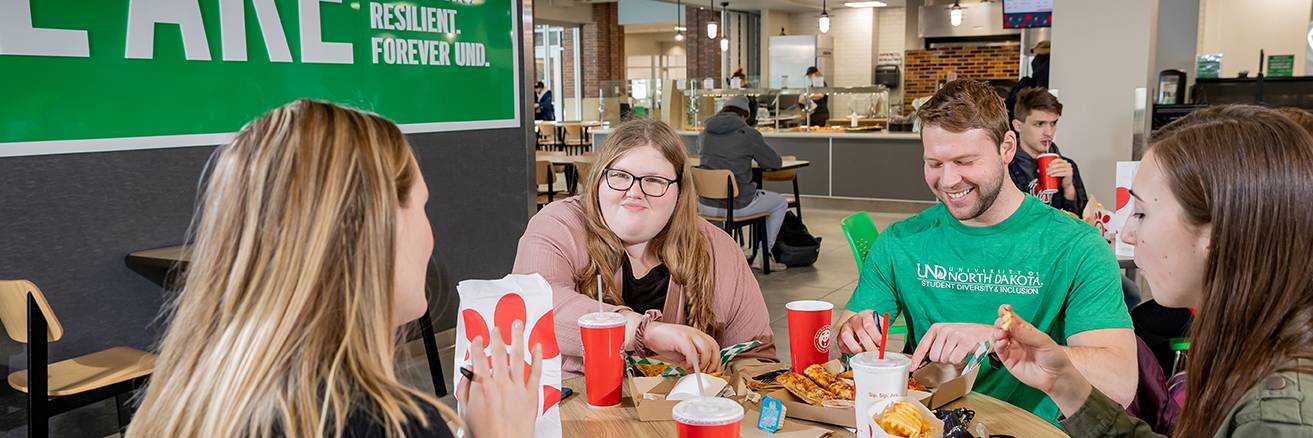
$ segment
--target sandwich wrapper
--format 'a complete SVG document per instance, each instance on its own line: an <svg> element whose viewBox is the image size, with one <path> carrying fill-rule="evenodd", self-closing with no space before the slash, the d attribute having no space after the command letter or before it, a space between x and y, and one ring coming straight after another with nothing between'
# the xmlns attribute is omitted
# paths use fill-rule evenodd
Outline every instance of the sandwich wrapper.
<svg viewBox="0 0 1313 438"><path fill-rule="evenodd" d="M672 408L682 400L668 398L674 391L679 378L689 373L680 367L670 366L659 376L645 377L636 372L632 365L665 363L658 359L626 356L627 390L634 404L639 420L644 421L672 421ZM720 352L722 364L727 364L739 354L760 345L760 341L755 340L722 348ZM737 392L731 389L721 389L720 393L725 396L731 396ZM696 380L689 379L688 383L696 385ZM728 383L734 381L726 375ZM731 384L724 388L732 388ZM708 387L708 393L713 391Z"/></svg>
<svg viewBox="0 0 1313 438"><path fill-rule="evenodd" d="M770 389L763 393L757 393L748 388L749 383L774 383L757 381L752 377L790 367L786 364L770 364L743 370L735 376L734 391L745 396L749 402L756 397L765 396L779 399L785 407L787 417L818 422L850 428L856 428L856 407L827 407L809 404L794 395L784 388ZM930 389L929 394L913 399L930 409L937 409L968 394L971 390L979 370L979 365L984 359L983 351L988 351L987 345L982 345L981 349L963 364L930 364L912 373L912 377ZM834 359L822 365L826 370L837 375L844 371L844 365L840 360Z"/></svg>
<svg viewBox="0 0 1313 438"><path fill-rule="evenodd" d="M452 372L452 380L456 387L464 378L459 369L472 363L469 348L473 338L481 338L485 344L485 354L490 356L492 349L486 344L498 342L489 340L492 326L498 328L508 349L511 341L513 323L517 320L523 322L524 356L526 363L511 367L513 373L521 367L527 368L532 358L532 345L542 345L542 367L539 397L540 406L538 410L534 438L558 438L562 436L559 404L561 391L561 358L556 340L552 307L552 291L549 284L538 274L526 275L510 275L498 280L462 280L457 287L460 299L455 344L455 366Z"/></svg>

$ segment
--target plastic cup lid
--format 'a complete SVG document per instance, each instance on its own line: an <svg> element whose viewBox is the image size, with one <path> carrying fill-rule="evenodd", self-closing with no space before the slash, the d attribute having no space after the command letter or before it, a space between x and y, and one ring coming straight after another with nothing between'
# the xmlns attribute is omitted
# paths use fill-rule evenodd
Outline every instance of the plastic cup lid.
<svg viewBox="0 0 1313 438"><path fill-rule="evenodd" d="M876 370L882 370L896 368L908 368L911 364L910 358L900 353L886 352L884 359L879 359L879 352L864 352L854 356L849 360L849 364L855 369Z"/></svg>
<svg viewBox="0 0 1313 438"><path fill-rule="evenodd" d="M798 301L793 301L786 304L786 309L798 311L819 311L832 310L834 306L832 303L824 301L810 300L800 300Z"/></svg>
<svg viewBox="0 0 1313 438"><path fill-rule="evenodd" d="M627 320L624 316L618 313L610 312L593 312L582 316L577 320L580 326L592 328L607 328L625 324Z"/></svg>
<svg viewBox="0 0 1313 438"><path fill-rule="evenodd" d="M730 399L719 397L700 397L679 402L672 410L672 416L675 421L688 425L707 426L723 425L741 421L744 415L744 410L740 404Z"/></svg>

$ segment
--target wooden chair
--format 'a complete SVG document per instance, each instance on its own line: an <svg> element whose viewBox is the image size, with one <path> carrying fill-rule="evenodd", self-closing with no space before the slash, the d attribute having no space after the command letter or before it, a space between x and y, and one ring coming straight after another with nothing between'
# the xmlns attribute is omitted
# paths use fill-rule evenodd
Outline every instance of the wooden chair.
<svg viewBox="0 0 1313 438"><path fill-rule="evenodd" d="M16 342L28 344L27 369L8 374L8 382L14 389L28 394L27 408L29 436L44 437L48 435L48 418L111 397L116 397L120 429L125 428L131 419L130 394L142 386L152 372L156 358L152 354L129 347L116 347L48 364L48 343L61 340L64 330L40 289L32 282L25 280L0 280L0 320L8 336Z"/></svg>
<svg viewBox="0 0 1313 438"><path fill-rule="evenodd" d="M554 187L555 181L555 173L551 161L541 160L537 160L535 164L536 183L538 187L536 191L538 209L541 210L545 205L554 201L555 193Z"/></svg>
<svg viewBox="0 0 1313 438"><path fill-rule="evenodd" d="M557 125L553 123L540 123L535 126L538 128L538 141L537 145L539 149L548 150L553 150L562 147Z"/></svg>
<svg viewBox="0 0 1313 438"><path fill-rule="evenodd" d="M594 152L590 151L586 151L579 157L574 160L574 175L572 181L570 181L570 193L574 194L578 193L577 187L580 180L587 178L588 175L596 161L596 156Z"/></svg>
<svg viewBox="0 0 1313 438"><path fill-rule="evenodd" d="M800 202L800 194L797 176L797 169L788 169L790 170L766 171L762 171L762 181L791 181L793 188L793 194L789 195L785 194L784 196L788 201L788 207L794 208L800 221L802 217ZM796 160L796 156L787 155L780 157L785 161L791 161Z"/></svg>
<svg viewBox="0 0 1313 438"><path fill-rule="evenodd" d="M770 275L769 249L767 246L767 239L766 220L770 214L765 212L739 217L735 217L733 208L734 200L739 194L733 173L725 169L707 169L694 167L692 171L694 186L698 196L715 200L725 200L725 216L715 216L701 215L708 221L722 224L724 230L732 235L734 231L746 226L750 227L752 235L752 254L748 257L749 261L754 260L760 251L763 261L763 274Z"/></svg>
<svg viewBox="0 0 1313 438"><path fill-rule="evenodd" d="M563 144L565 149L569 152L576 150L580 153L591 147L591 142L586 138L583 124L577 123L568 123L564 125L564 133Z"/></svg>

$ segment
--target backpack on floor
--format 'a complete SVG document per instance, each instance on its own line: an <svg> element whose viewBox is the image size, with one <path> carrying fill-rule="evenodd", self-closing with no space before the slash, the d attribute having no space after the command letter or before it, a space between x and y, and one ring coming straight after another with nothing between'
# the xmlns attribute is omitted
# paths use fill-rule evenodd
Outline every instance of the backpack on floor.
<svg viewBox="0 0 1313 438"><path fill-rule="evenodd" d="M806 226L792 211L787 211L772 251L772 255L777 262L790 267L810 266L815 263L819 255L821 239L810 234Z"/></svg>

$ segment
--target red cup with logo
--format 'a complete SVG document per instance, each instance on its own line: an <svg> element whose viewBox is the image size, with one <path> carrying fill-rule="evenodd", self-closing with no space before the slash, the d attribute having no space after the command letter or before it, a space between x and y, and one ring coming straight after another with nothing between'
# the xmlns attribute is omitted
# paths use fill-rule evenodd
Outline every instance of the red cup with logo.
<svg viewBox="0 0 1313 438"><path fill-rule="evenodd" d="M587 403L593 407L611 407L620 405L624 366L624 362L622 349L625 337L626 318L622 314L611 312L595 312L584 315L578 319L582 339L583 361Z"/></svg>
<svg viewBox="0 0 1313 438"><path fill-rule="evenodd" d="M744 410L740 404L730 399L719 397L701 397L682 401L672 409L672 416L676 423L678 438L738 438L740 434L740 424L744 416Z"/></svg>
<svg viewBox="0 0 1313 438"><path fill-rule="evenodd" d="M1058 177L1049 175L1048 169L1050 165L1055 159L1059 158L1059 155L1054 153L1044 153L1037 157L1038 164L1039 182L1040 193L1045 193L1052 194L1058 192L1060 181Z"/></svg>
<svg viewBox="0 0 1313 438"><path fill-rule="evenodd" d="M786 305L788 322L790 349L790 358L793 371L800 373L812 364L824 363L828 360L833 304L826 301L804 300L790 302Z"/></svg>

